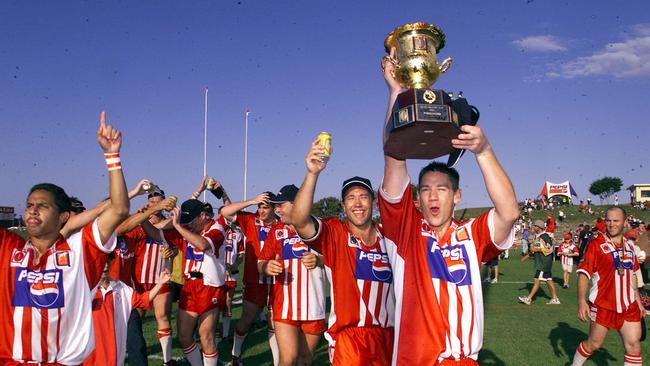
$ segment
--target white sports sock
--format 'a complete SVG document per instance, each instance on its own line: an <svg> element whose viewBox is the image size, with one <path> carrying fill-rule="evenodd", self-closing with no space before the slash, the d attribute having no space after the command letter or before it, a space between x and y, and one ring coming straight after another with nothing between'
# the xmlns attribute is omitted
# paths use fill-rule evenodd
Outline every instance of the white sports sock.
<svg viewBox="0 0 650 366"><path fill-rule="evenodd" d="M241 356L241 349L245 339L247 335L247 333L240 335L236 327L235 326L234 334L234 338L232 351L232 355L237 357Z"/></svg>
<svg viewBox="0 0 650 366"><path fill-rule="evenodd" d="M273 364L277 366L279 363L279 350L274 330L269 329L268 331L268 335L269 345L270 346L273 358Z"/></svg>
<svg viewBox="0 0 650 366"><path fill-rule="evenodd" d="M193 366L201 366L202 364L202 358L201 353L196 345L196 344L191 345L191 346L184 349L183 350L184 355L188 362Z"/></svg>
<svg viewBox="0 0 650 366"><path fill-rule="evenodd" d="M643 364L642 357L641 355L633 355L626 353L624 356L624 366L638 366Z"/></svg>
<svg viewBox="0 0 650 366"><path fill-rule="evenodd" d="M165 329L158 331L158 336L159 342L161 346L163 357L163 362L170 362L173 356L172 350L172 346L171 329Z"/></svg>
<svg viewBox="0 0 650 366"><path fill-rule="evenodd" d="M575 353L571 366L582 366L591 355L592 353L588 352L586 348L584 346L584 342L581 342L578 347Z"/></svg>
<svg viewBox="0 0 650 366"><path fill-rule="evenodd" d="M216 352L212 354L203 354L203 365L206 366L217 366L218 362L218 352Z"/></svg>

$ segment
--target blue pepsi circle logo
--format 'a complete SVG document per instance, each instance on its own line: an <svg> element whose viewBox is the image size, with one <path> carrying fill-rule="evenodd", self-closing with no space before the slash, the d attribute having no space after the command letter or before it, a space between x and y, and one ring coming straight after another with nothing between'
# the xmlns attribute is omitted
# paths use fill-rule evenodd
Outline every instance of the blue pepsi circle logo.
<svg viewBox="0 0 650 366"><path fill-rule="evenodd" d="M309 247L305 244L301 242L299 242L292 245L291 244L291 248L293 255L297 258L302 258L306 252L307 253L309 251Z"/></svg>
<svg viewBox="0 0 650 366"><path fill-rule="evenodd" d="M389 264L385 263L380 260L376 260L372 262L372 267L371 267L373 275L380 281L387 281L391 278L392 272Z"/></svg>
<svg viewBox="0 0 650 366"><path fill-rule="evenodd" d="M59 296L59 288L57 283L51 283L47 284L43 283L43 280L39 280L31 285L29 294L34 304L44 308L47 308L55 304Z"/></svg>

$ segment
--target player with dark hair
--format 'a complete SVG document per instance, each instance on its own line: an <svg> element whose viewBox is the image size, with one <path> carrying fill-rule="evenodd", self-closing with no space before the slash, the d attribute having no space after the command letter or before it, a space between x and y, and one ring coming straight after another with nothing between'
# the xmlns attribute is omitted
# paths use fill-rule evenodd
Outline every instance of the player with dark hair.
<svg viewBox="0 0 650 366"><path fill-rule="evenodd" d="M114 229L128 216L129 202L119 153L122 145L121 133L110 125L106 125L104 112L101 113L97 140L104 153L109 173L110 206L100 214L98 218L67 239L59 233L70 216L70 199L62 188L52 184L38 184L30 190L23 215L29 236L25 243L12 236L1 236L0 249L0 309L0 365L34 364L61 365L80 365L95 347L91 311L91 290L98 284L109 253L114 250L116 244Z"/></svg>
<svg viewBox="0 0 650 366"><path fill-rule="evenodd" d="M494 207L476 218L463 223L453 219L454 207L460 202L462 193L458 183L458 173L444 164L434 162L426 166L419 174L418 189L419 211L414 203L406 162L384 154L384 178L379 193L379 206L385 236L395 244L388 251L394 277L396 301L395 320L395 340L393 363L415 365L429 365L438 363L442 365L475 365L482 346L484 322L480 265L512 246L514 238L513 225L521 214L512 185L480 126L462 125L457 137L451 140L452 147L471 151L482 174L486 189ZM402 88L392 74L395 68L394 62L385 62L384 75L390 94L386 119L382 130L390 122L394 103ZM393 47L390 54L397 52Z"/></svg>

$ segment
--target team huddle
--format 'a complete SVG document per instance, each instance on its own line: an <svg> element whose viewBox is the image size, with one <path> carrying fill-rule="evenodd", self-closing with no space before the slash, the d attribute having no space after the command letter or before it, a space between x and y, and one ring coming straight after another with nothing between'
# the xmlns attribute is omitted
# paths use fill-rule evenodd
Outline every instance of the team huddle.
<svg viewBox="0 0 650 366"><path fill-rule="evenodd" d="M121 132L106 124L103 112L97 137L109 170L109 198L90 210L76 213L69 197L59 186L45 183L31 187L24 214L28 239L0 228L0 328L0 365L119 365L138 358L138 332L130 329L150 307L154 312L164 364L172 364L171 304L173 296L179 296L177 336L185 358L192 365L218 365L215 331L220 317L224 336L229 333L233 295L241 262L244 266L242 314L234 326L232 354L226 356L234 366L242 364L242 346L259 312L267 310L268 338L274 365L309 365L322 335L328 340L330 362L335 365L476 365L482 345L484 320L480 266L514 244L514 224L520 213L512 184L479 126L463 126L452 146L473 152L493 207L475 219L459 222L453 218L454 207L461 199L458 171L435 161L421 169L416 186L410 182L406 161L385 156L384 178L376 191L369 180L358 175L341 182L341 203L345 218L320 218L311 215L319 174L327 167L326 150L316 138L307 152L305 177L300 187L288 184L275 193L265 192L250 200L232 203L220 183L202 180L197 191L181 203L144 179L131 192L127 191L119 152L122 146ZM401 88L391 75L393 65L387 63L383 74L389 89L388 115ZM147 206L130 216L130 198L147 193ZM198 198L206 188L225 204L218 210ZM627 256L615 273L631 277L636 258ZM598 272L598 260L583 269L593 280ZM373 221L372 215L374 204L378 201L381 223ZM588 356L595 347L587 341L581 354ZM626 307L612 314L598 313L610 322ZM328 283L330 307L328 316L326 303ZM640 354L629 354L632 361L640 360ZM243 211L253 206L257 213ZM581 305L581 315L590 311Z"/></svg>

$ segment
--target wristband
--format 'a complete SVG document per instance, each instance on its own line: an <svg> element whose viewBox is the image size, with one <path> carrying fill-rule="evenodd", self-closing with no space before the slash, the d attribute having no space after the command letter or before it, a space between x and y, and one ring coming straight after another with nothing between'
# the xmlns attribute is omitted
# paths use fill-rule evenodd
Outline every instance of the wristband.
<svg viewBox="0 0 650 366"><path fill-rule="evenodd" d="M117 170L121 170L122 169L121 165L120 154L118 153L106 153L104 154L107 166L109 171Z"/></svg>

